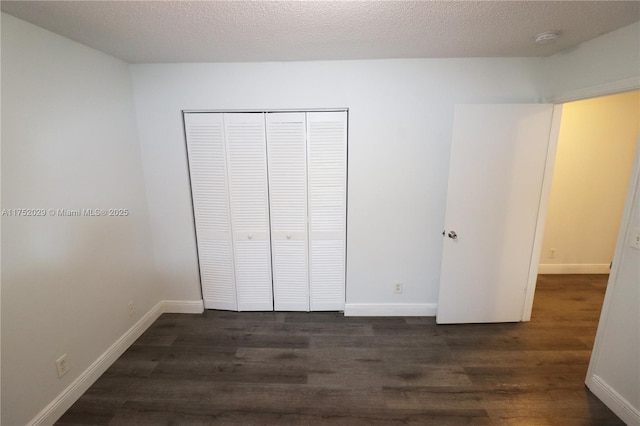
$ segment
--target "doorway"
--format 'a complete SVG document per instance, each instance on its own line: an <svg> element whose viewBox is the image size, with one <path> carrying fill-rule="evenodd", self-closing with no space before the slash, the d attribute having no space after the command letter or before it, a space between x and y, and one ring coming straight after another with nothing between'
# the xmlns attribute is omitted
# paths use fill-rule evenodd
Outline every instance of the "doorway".
<svg viewBox="0 0 640 426"><path fill-rule="evenodd" d="M591 273L595 281L603 282L603 275L608 275L617 240L640 128L640 91L634 91L566 103L563 109L551 187L540 254L539 275L553 274L574 275L581 283ZM568 275L568 280L554 280L560 282L573 282Z"/></svg>

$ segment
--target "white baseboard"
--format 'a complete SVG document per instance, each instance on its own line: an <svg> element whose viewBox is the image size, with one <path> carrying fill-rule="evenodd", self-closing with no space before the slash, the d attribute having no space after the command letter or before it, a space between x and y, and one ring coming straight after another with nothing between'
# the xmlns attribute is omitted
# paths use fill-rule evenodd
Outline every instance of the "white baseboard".
<svg viewBox="0 0 640 426"><path fill-rule="evenodd" d="M538 274L609 274L610 270L610 264L540 264L538 270Z"/></svg>
<svg viewBox="0 0 640 426"><path fill-rule="evenodd" d="M29 423L29 425L51 425L67 411L93 383L108 369L163 312L163 301L158 303L104 352L62 392L50 403L33 419Z"/></svg>
<svg viewBox="0 0 640 426"><path fill-rule="evenodd" d="M204 309L203 301L160 301L141 318L102 354L63 391L27 424L31 426L50 425L55 423L82 395L153 323L162 313L202 313Z"/></svg>
<svg viewBox="0 0 640 426"><path fill-rule="evenodd" d="M588 378L586 383L588 388L609 408L629 426L640 426L640 411L638 407L634 407L623 397L611 387L601 378L597 375L594 374L592 377Z"/></svg>
<svg viewBox="0 0 640 426"><path fill-rule="evenodd" d="M400 303L372 304L348 303L345 304L344 315L347 316L435 316L437 311L437 304L433 303L429 304L404 304Z"/></svg>
<svg viewBox="0 0 640 426"><path fill-rule="evenodd" d="M163 313L173 313L196 314L200 314L204 312L204 307L203 300L189 301L163 300Z"/></svg>

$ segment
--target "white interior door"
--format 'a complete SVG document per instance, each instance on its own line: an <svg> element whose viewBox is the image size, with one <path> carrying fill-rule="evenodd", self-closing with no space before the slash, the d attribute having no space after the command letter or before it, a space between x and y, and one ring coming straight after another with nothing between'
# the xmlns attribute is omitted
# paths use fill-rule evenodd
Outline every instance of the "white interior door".
<svg viewBox="0 0 640 426"><path fill-rule="evenodd" d="M267 144L270 208L274 306L275 311L309 311L308 251L307 224L307 177L305 112L271 113L266 114L267 130Z"/></svg>
<svg viewBox="0 0 640 426"><path fill-rule="evenodd" d="M307 125L308 191L310 264L310 307L312 311L335 310L343 310L345 297L346 204L347 142L347 112L307 112Z"/></svg>
<svg viewBox="0 0 640 426"><path fill-rule="evenodd" d="M531 105L458 105L455 111L446 210L437 323L517 322L522 319L526 290L529 278L548 145L551 137L558 137L550 134L553 111L552 105L535 104Z"/></svg>
<svg viewBox="0 0 640 426"><path fill-rule="evenodd" d="M263 113L224 113L224 128L226 144L228 173L235 267L235 272L237 299L237 307L239 311L273 311L270 240L265 125Z"/></svg>
<svg viewBox="0 0 640 426"><path fill-rule="evenodd" d="M237 310L231 227L229 208L223 119L221 114L187 113L184 114L193 202L204 306L209 309Z"/></svg>

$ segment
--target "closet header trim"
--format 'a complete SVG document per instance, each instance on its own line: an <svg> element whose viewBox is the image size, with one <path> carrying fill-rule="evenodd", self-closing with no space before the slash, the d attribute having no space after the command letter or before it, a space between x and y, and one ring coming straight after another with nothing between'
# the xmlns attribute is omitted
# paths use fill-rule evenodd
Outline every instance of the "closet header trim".
<svg viewBox="0 0 640 426"><path fill-rule="evenodd" d="M348 112L349 108L312 108L290 109L186 109L182 110L182 113L271 113L294 112Z"/></svg>

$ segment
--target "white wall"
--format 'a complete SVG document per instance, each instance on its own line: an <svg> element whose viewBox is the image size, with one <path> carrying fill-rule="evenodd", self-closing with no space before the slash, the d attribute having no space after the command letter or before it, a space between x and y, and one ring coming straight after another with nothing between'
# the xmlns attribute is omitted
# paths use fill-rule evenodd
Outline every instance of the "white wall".
<svg viewBox="0 0 640 426"><path fill-rule="evenodd" d="M180 110L185 109L265 109L349 107L348 229L347 244L347 303L385 303L435 304L437 300L453 108L455 103L531 102L536 100L533 59L418 59L404 60L268 63L131 65L133 83L156 258L169 299L200 299L200 294L186 155ZM395 280L404 281L404 294L393 294Z"/></svg>
<svg viewBox="0 0 640 426"><path fill-rule="evenodd" d="M568 103L563 108L555 166L543 241L539 273L609 273L609 265L613 257L640 127L640 90ZM550 253L552 249L556 252L552 258Z"/></svg>
<svg viewBox="0 0 640 426"><path fill-rule="evenodd" d="M587 378L588 387L629 425L640 426L640 250L631 247L632 241L640 232L640 175L638 171L640 160L640 138L635 158L635 175L632 180L627 199L628 216L624 218L614 261L614 265L608 286Z"/></svg>
<svg viewBox="0 0 640 426"><path fill-rule="evenodd" d="M23 425L32 419L162 298L153 280L154 269L143 178L128 64L2 13L2 208L67 208L129 208L129 217L2 217L2 425ZM65 352L68 357L69 373L61 379L57 378L54 361ZM128 318L127 302L135 300L136 313L132 319Z"/></svg>

